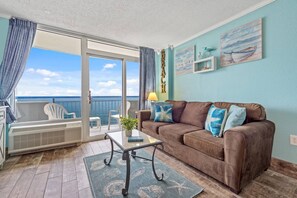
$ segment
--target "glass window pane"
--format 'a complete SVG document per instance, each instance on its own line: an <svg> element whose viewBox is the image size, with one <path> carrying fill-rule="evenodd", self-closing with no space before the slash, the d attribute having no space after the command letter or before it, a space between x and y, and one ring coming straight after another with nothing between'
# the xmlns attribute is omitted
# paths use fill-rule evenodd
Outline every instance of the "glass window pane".
<svg viewBox="0 0 297 198"><path fill-rule="evenodd" d="M65 43L61 42L62 47L57 50L53 50L52 45L48 45L49 49L46 49L46 45L41 48L34 46L29 55L24 73L16 88L17 112L18 122L48 120L48 116L44 112L43 106L48 103L53 102L63 106L69 113L75 113L77 118L81 117L81 56L74 53L71 53L64 51L65 47L68 42L66 41ZM65 118L72 118L72 116L65 115ZM40 34L39 30L37 33L37 39ZM48 37L49 41L54 37ZM64 35L63 38L67 38ZM55 43L54 39L52 43Z"/></svg>
<svg viewBox="0 0 297 198"><path fill-rule="evenodd" d="M90 57L89 60L90 89L92 97L92 102L90 105L90 119L97 117L99 117L101 121L101 129L95 121L92 121L90 125L90 136L98 135L108 131L108 129L112 130L119 129L119 120L120 110L122 99L122 60L116 60L108 59L97 57ZM109 118L109 115L111 115L110 120L110 127L108 122Z"/></svg>
<svg viewBox="0 0 297 198"><path fill-rule="evenodd" d="M135 112L138 110L139 94L139 62L131 62L127 61L126 64L126 68L127 82L126 87L127 85L127 101L129 101L131 105L130 109L129 110L129 116L132 117L136 117L136 116Z"/></svg>

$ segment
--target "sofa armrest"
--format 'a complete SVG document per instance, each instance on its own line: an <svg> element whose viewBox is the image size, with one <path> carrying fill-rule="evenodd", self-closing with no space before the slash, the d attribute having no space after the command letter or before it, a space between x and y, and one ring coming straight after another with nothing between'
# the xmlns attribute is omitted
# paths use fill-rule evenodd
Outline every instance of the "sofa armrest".
<svg viewBox="0 0 297 198"><path fill-rule="evenodd" d="M224 134L224 146L225 164L226 162L225 171L225 183L232 188L235 192L239 192L247 183L256 177L260 174L270 166L275 126L273 122L266 120L258 122L253 122L246 124L242 126L236 127L229 130Z"/></svg>
<svg viewBox="0 0 297 198"><path fill-rule="evenodd" d="M150 120L151 112L150 110L141 110L137 112L138 124L138 130L140 130L141 132L142 126L142 122L146 120Z"/></svg>

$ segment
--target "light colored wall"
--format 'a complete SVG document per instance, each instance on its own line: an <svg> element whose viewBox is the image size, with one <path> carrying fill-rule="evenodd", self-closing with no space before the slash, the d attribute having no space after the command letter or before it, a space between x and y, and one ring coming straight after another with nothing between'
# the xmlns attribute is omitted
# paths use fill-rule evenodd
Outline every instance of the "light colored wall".
<svg viewBox="0 0 297 198"><path fill-rule="evenodd" d="M196 52L206 46L219 48L221 34L229 30L259 18L263 18L263 42L264 58L261 60L239 64L219 69L213 72L200 74L191 74L176 76L174 71L171 70L174 81L174 100L202 101L219 101L242 102L253 102L262 104L267 110L268 119L273 121L276 125L276 130L273 151L273 157L285 160L290 162L297 163L297 146L293 146L289 144L289 135L293 134L297 135L297 21L297 0L278 0L245 16L207 33L181 45L176 47L175 50L192 45L196 45ZM219 49L214 54L219 57Z"/></svg>
<svg viewBox="0 0 297 198"><path fill-rule="evenodd" d="M9 21L10 20L6 19L0 17L0 64L2 61L4 50L5 45L7 36Z"/></svg>

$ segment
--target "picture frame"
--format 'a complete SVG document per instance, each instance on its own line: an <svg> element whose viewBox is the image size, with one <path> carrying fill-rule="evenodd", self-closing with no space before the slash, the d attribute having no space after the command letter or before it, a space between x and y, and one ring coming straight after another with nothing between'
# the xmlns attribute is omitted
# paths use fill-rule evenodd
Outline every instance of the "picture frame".
<svg viewBox="0 0 297 198"><path fill-rule="evenodd" d="M262 59L262 18L258 19L238 27L231 30L221 35L220 42L220 65L223 67L236 64L257 60Z"/></svg>
<svg viewBox="0 0 297 198"><path fill-rule="evenodd" d="M175 54L175 65L176 75L180 75L192 73L193 71L193 63L195 59L195 45L181 49L177 50Z"/></svg>

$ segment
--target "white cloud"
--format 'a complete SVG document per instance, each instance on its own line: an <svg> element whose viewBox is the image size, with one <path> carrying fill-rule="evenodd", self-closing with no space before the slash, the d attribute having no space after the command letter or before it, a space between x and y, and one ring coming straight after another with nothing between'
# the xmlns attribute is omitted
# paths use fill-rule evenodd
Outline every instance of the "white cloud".
<svg viewBox="0 0 297 198"><path fill-rule="evenodd" d="M43 76L51 77L58 76L59 76L59 74L55 72L50 71L45 69L37 69L35 72Z"/></svg>
<svg viewBox="0 0 297 198"><path fill-rule="evenodd" d="M47 86L49 85L48 81L43 81L39 82L40 85Z"/></svg>
<svg viewBox="0 0 297 198"><path fill-rule="evenodd" d="M111 89L109 92L110 95L113 96L120 96L122 94L122 90L120 89Z"/></svg>
<svg viewBox="0 0 297 198"><path fill-rule="evenodd" d="M81 82L80 80L81 76L81 72L79 71L60 72L54 71L60 75L53 77L48 76L44 76L37 74L35 69L31 68L27 69L17 86L17 96L80 96ZM72 76L71 80L68 80L68 76Z"/></svg>
<svg viewBox="0 0 297 198"><path fill-rule="evenodd" d="M139 79L128 79L127 82L128 85L138 85L139 83Z"/></svg>
<svg viewBox="0 0 297 198"><path fill-rule="evenodd" d="M138 96L139 94L139 89L135 88L128 88L127 91L127 96Z"/></svg>
<svg viewBox="0 0 297 198"><path fill-rule="evenodd" d="M30 68L25 71L30 72L32 73L35 72L34 68Z"/></svg>
<svg viewBox="0 0 297 198"><path fill-rule="evenodd" d="M19 96L31 96L32 95L32 91L28 90L19 90L17 88L16 92L16 95Z"/></svg>
<svg viewBox="0 0 297 198"><path fill-rule="evenodd" d="M101 87L110 87L114 85L116 85L116 81L108 81L104 82L100 82L97 84Z"/></svg>
<svg viewBox="0 0 297 198"><path fill-rule="evenodd" d="M76 71L62 72L62 71L39 69L39 73L37 73L37 69L32 68L28 68L24 74L18 86L17 91L17 96L81 96L81 71ZM100 76L99 74L95 73L90 73L91 76L90 81L92 93L93 96L120 96L122 93L121 75L104 75ZM130 76L127 79L127 96L134 96L139 94L139 79L135 76ZM99 83L98 81L98 77L100 77Z"/></svg>
<svg viewBox="0 0 297 198"><path fill-rule="evenodd" d="M98 90L93 90L92 93L93 96L121 96L122 93L121 88L116 88L110 89L106 88L102 88Z"/></svg>
<svg viewBox="0 0 297 198"><path fill-rule="evenodd" d="M49 70L43 69L38 69L30 68L26 70L27 72L32 73L36 73L46 77L52 77L59 76L59 74L55 72L53 72Z"/></svg>
<svg viewBox="0 0 297 198"><path fill-rule="evenodd" d="M107 69L111 69L115 67L117 65L113 63L114 64L105 64L103 68L103 70Z"/></svg>
<svg viewBox="0 0 297 198"><path fill-rule="evenodd" d="M69 89L67 90L66 91L67 95L80 95L81 91L80 93L80 90Z"/></svg>

